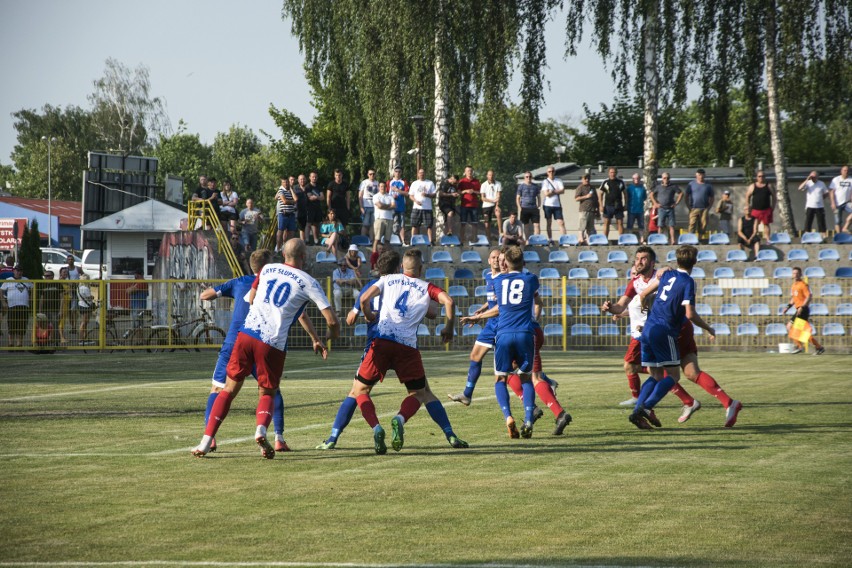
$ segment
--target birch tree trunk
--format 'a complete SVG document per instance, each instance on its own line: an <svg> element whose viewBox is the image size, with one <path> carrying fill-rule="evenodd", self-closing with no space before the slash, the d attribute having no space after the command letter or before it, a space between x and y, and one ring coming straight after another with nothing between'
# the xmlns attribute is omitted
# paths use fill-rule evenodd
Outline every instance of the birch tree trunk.
<svg viewBox="0 0 852 568"><path fill-rule="evenodd" d="M658 167L657 157L658 139L659 75L657 61L658 15L659 6L657 2L651 2L646 17L643 35L644 67L644 103L643 170L645 187L649 194L656 183Z"/></svg>
<svg viewBox="0 0 852 568"><path fill-rule="evenodd" d="M398 126L394 120L391 126L391 142L388 169L388 179L392 176L395 167L400 164L400 140Z"/></svg>
<svg viewBox="0 0 852 568"><path fill-rule="evenodd" d="M439 42L442 34L439 30L435 36L435 59L434 63L435 81L433 127L433 137L435 144L435 180L436 187L440 187L441 183L448 177L449 157L449 142L450 138L446 115L446 89L442 75L443 69L439 46ZM440 238L444 235L444 229L445 221L444 216L436 202L433 206L433 211L436 219L435 236L436 242L440 242Z"/></svg>

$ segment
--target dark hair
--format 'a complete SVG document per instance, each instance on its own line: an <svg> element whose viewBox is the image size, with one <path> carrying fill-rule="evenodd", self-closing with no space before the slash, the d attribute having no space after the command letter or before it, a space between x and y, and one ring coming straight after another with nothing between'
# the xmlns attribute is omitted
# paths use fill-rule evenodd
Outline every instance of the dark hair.
<svg viewBox="0 0 852 568"><path fill-rule="evenodd" d="M643 253L648 254L652 261L656 262L656 254L654 250L648 246L644 245L636 248L636 254Z"/></svg>
<svg viewBox="0 0 852 568"><path fill-rule="evenodd" d="M697 260L697 248L691 245L681 245L676 251L676 258L678 267L682 268L689 271L693 268Z"/></svg>
<svg viewBox="0 0 852 568"><path fill-rule="evenodd" d="M381 253L377 260L376 265L377 270L380 275L393 274L398 272L401 260L401 258L398 252L392 249L388 249Z"/></svg>
<svg viewBox="0 0 852 568"><path fill-rule="evenodd" d="M520 247L512 245L508 247L504 254L506 261L510 267L517 270L523 267L524 261L523 252Z"/></svg>
<svg viewBox="0 0 852 568"><path fill-rule="evenodd" d="M214 177L209 177L208 180L208 182L218 183L218 180Z"/></svg>

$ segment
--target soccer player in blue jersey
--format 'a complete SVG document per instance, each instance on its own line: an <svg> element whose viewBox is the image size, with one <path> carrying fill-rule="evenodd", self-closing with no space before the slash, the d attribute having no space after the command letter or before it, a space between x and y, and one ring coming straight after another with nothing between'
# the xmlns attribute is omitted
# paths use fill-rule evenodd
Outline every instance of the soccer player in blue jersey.
<svg viewBox="0 0 852 568"><path fill-rule="evenodd" d="M641 337L641 363L649 369L651 376L641 387L634 411L629 417L629 421L641 429L653 429L648 419L652 410L680 379L680 353L678 347L678 338L685 319L707 331L711 340L715 338L715 330L700 317L695 310L695 284L690 274L697 260L697 248L685 244L676 250L677 270L665 272L662 276L653 305L650 309Z"/></svg>

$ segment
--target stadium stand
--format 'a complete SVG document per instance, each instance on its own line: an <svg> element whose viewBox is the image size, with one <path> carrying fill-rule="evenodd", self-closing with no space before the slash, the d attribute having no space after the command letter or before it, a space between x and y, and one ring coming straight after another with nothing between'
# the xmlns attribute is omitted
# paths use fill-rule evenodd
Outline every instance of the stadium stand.
<svg viewBox="0 0 852 568"><path fill-rule="evenodd" d="M554 268L543 268L539 274L539 278L543 280L546 279L560 279L561 277L558 270Z"/></svg>
<svg viewBox="0 0 852 568"><path fill-rule="evenodd" d="M607 237L602 234L597 233L589 236L588 241L589 246L605 246L609 244Z"/></svg>
<svg viewBox="0 0 852 568"><path fill-rule="evenodd" d="M431 246L431 243L426 235L422 235L418 234L411 237L411 243L410 241L411 246Z"/></svg>
<svg viewBox="0 0 852 568"><path fill-rule="evenodd" d="M769 240L770 244L775 245L784 245L791 244L791 239L788 233L784 232L780 232L771 234Z"/></svg>
<svg viewBox="0 0 852 568"><path fill-rule="evenodd" d="M463 263L482 263L483 261L478 251L463 251L461 254L460 261Z"/></svg>
<svg viewBox="0 0 852 568"><path fill-rule="evenodd" d="M726 253L726 262L745 262L748 260L748 256L745 251L738 249L734 249L736 250L731 250Z"/></svg>
<svg viewBox="0 0 852 568"><path fill-rule="evenodd" d="M528 244L531 246L547 246L550 244L546 236L538 234L532 235L528 238Z"/></svg>
<svg viewBox="0 0 852 568"><path fill-rule="evenodd" d="M454 235L446 235L441 237L440 242L439 240L441 246L445 246L449 247L454 246L461 246L461 243L458 237Z"/></svg>
<svg viewBox="0 0 852 568"><path fill-rule="evenodd" d="M599 258L596 252L592 251L581 251L578 256L577 261L579 263L599 263Z"/></svg>
<svg viewBox="0 0 852 568"><path fill-rule="evenodd" d="M842 336L846 334L844 326L840 323L834 322L823 324L822 333L823 336Z"/></svg>
<svg viewBox="0 0 852 568"><path fill-rule="evenodd" d="M559 240L559 247L568 246L577 246L579 241L576 235L562 235Z"/></svg>
<svg viewBox="0 0 852 568"><path fill-rule="evenodd" d="M635 234L631 233L625 233L620 235L618 239L618 246L635 246L639 245L639 239Z"/></svg>
<svg viewBox="0 0 852 568"><path fill-rule="evenodd" d="M548 263L566 263L570 262L570 260L567 251L557 250L555 251L551 251L548 256Z"/></svg>
<svg viewBox="0 0 852 568"><path fill-rule="evenodd" d="M545 336L556 336L561 337L563 334L563 328L561 324L548 324L544 326L543 332Z"/></svg>
<svg viewBox="0 0 852 568"><path fill-rule="evenodd" d="M730 245L730 240L729 236L725 233L715 233L710 235L708 242L709 245Z"/></svg>
<svg viewBox="0 0 852 568"><path fill-rule="evenodd" d="M713 278L717 279L722 278L735 278L735 274L733 269L729 267L719 267L714 270Z"/></svg>
<svg viewBox="0 0 852 568"><path fill-rule="evenodd" d="M425 274L425 280L442 280L446 278L445 271L441 268L436 268L427 268Z"/></svg>
<svg viewBox="0 0 852 568"><path fill-rule="evenodd" d="M474 273L469 269L463 268L459 268L461 269L456 269L453 275L453 279L459 280L462 279L474 279Z"/></svg>
<svg viewBox="0 0 852 568"><path fill-rule="evenodd" d="M822 267L818 266L813 266L804 268L804 276L810 279L818 279L826 277L826 272Z"/></svg>
<svg viewBox="0 0 852 568"><path fill-rule="evenodd" d="M626 252L621 250L616 250L614 251L610 251L607 255L607 263L628 263L628 256Z"/></svg>
<svg viewBox="0 0 852 568"><path fill-rule="evenodd" d="M787 252L787 261L809 261L809 256L806 250L802 249L792 249Z"/></svg>
<svg viewBox="0 0 852 568"><path fill-rule="evenodd" d="M618 279L618 274L615 268L608 267L603 267L598 270L597 275L597 279Z"/></svg>
<svg viewBox="0 0 852 568"><path fill-rule="evenodd" d="M753 303L748 306L748 316L770 316L771 312L768 305L764 303Z"/></svg>
<svg viewBox="0 0 852 568"><path fill-rule="evenodd" d="M524 262L529 263L540 263L541 259L538 252L533 250L525 250L523 253Z"/></svg>
<svg viewBox="0 0 852 568"><path fill-rule="evenodd" d="M792 267L779 267L774 269L773 274L773 279L788 279L792 278Z"/></svg>
<svg viewBox="0 0 852 568"><path fill-rule="evenodd" d="M716 253L712 250L708 250L704 249L705 250L699 250L697 257L697 262L717 262L718 260Z"/></svg>
<svg viewBox="0 0 852 568"><path fill-rule="evenodd" d="M835 278L852 278L852 267L838 267L835 272Z"/></svg>
<svg viewBox="0 0 852 568"><path fill-rule="evenodd" d="M587 295L594 298L605 298L609 296L609 290L606 286L598 285L594 285L589 288Z"/></svg>
<svg viewBox="0 0 852 568"><path fill-rule="evenodd" d="M451 254L447 251L433 251L431 258L431 263L452 263L453 261Z"/></svg>
<svg viewBox="0 0 852 568"><path fill-rule="evenodd" d="M821 249L818 254L818 261L839 261L840 257L839 253L837 249L831 248Z"/></svg>
<svg viewBox="0 0 852 568"><path fill-rule="evenodd" d="M469 241L469 246L491 246L488 239L485 235L479 234L481 235L477 235L477 241Z"/></svg>
<svg viewBox="0 0 852 568"><path fill-rule="evenodd" d="M749 279L761 278L765 278L765 273L762 267L747 267L744 272L743 277Z"/></svg>
<svg viewBox="0 0 852 568"><path fill-rule="evenodd" d="M748 322L750 323L743 323L738 325L736 331L737 336L755 336L760 335L756 324Z"/></svg>
<svg viewBox="0 0 852 568"><path fill-rule="evenodd" d="M805 245L808 244L820 244L823 242L823 238L820 233L816 232L808 232L802 234L801 239L801 244Z"/></svg>
<svg viewBox="0 0 852 568"><path fill-rule="evenodd" d="M592 329L590 325L583 323L578 323L571 326L571 336L592 336Z"/></svg>
<svg viewBox="0 0 852 568"><path fill-rule="evenodd" d="M778 254L775 250L771 249L761 249L758 253L756 260L758 262L775 262L779 260Z"/></svg>
<svg viewBox="0 0 852 568"><path fill-rule="evenodd" d="M697 234L691 233L681 233L678 238L678 245L692 245L694 246L699 245L699 239Z"/></svg>
<svg viewBox="0 0 852 568"><path fill-rule="evenodd" d="M650 246L654 246L669 245L668 237L664 234L658 233L650 234L647 241Z"/></svg>
<svg viewBox="0 0 852 568"><path fill-rule="evenodd" d="M836 233L833 238L833 243L838 244L852 244L852 234L848 233Z"/></svg>
<svg viewBox="0 0 852 568"><path fill-rule="evenodd" d="M785 325L780 323L773 323L767 325L764 332L766 336L787 336L788 332Z"/></svg>
<svg viewBox="0 0 852 568"><path fill-rule="evenodd" d="M368 247L372 245L370 238L366 235L353 235L350 240L351 244L359 246Z"/></svg>
<svg viewBox="0 0 852 568"><path fill-rule="evenodd" d="M617 325L613 323L606 323L608 324L603 324L598 327L598 336L617 336L621 334Z"/></svg>

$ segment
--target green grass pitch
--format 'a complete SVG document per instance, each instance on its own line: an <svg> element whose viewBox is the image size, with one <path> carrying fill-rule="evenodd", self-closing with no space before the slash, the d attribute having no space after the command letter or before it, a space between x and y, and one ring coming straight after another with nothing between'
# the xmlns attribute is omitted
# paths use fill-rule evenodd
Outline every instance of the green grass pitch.
<svg viewBox="0 0 852 568"><path fill-rule="evenodd" d="M373 452L371 432L358 411L333 452L312 449L327 436L338 405L349 390L360 352L334 351L326 363L306 352L289 353L282 388L285 401L286 439L294 451L263 461L253 441L255 390L247 384L218 434L219 451L202 460L188 454L201 437L203 412L216 353L3 355L0 387L0 567L33 565L114 566L344 566L442 565L561 566L848 566L852 561L850 475L852 471L850 357L732 353L702 353L702 367L745 406L734 429L723 429L724 412L717 401L694 384L683 384L704 406L687 424L677 424L680 407L670 394L657 409L665 428L649 433L628 424L628 410L616 404L628 396L620 353L544 353L545 370L561 384L556 395L575 419L562 437L550 436L554 418L548 411L530 440L508 440L493 391L489 354L471 407L447 402L447 411L458 435L471 444L469 450L452 450L424 408L406 426L406 448L380 457ZM463 388L468 367L467 352L424 352L429 382L439 399ZM375 405L386 430L405 392L393 375L374 389ZM519 400L512 398L513 408L521 415Z"/></svg>

